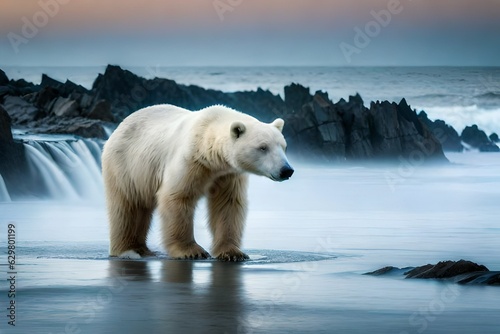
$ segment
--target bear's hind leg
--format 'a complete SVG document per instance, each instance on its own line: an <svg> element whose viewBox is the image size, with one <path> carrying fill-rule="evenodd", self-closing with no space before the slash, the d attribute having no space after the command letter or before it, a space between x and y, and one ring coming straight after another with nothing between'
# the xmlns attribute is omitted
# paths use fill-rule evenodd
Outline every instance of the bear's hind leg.
<svg viewBox="0 0 500 334"><path fill-rule="evenodd" d="M163 241L168 253L170 257L181 259L205 259L211 257L208 252L196 243L194 236L194 228L193 224L195 205L195 199L172 195L168 195L160 193L158 199L158 208L162 220L163 236Z"/></svg>
<svg viewBox="0 0 500 334"><path fill-rule="evenodd" d="M247 201L246 194L248 179L247 175L227 175L216 179L209 189L208 197L209 219L210 228L213 235L213 248L212 252L213 256L222 261L243 261L250 258L247 254L243 253L240 249L246 216Z"/></svg>
<svg viewBox="0 0 500 334"><path fill-rule="evenodd" d="M149 250L146 244L147 235L151 224L153 209L129 201L123 196L114 193L112 201L108 202L108 212L110 224L110 256L114 256L135 258L139 256L148 256L155 254Z"/></svg>

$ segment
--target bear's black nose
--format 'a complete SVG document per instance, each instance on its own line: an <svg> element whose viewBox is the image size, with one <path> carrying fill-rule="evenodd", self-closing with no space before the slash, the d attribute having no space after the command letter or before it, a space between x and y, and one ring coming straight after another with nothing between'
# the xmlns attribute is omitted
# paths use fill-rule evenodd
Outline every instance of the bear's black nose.
<svg viewBox="0 0 500 334"><path fill-rule="evenodd" d="M288 179L293 175L294 171L295 170L288 165L285 165L280 171L280 179L284 179L282 180Z"/></svg>

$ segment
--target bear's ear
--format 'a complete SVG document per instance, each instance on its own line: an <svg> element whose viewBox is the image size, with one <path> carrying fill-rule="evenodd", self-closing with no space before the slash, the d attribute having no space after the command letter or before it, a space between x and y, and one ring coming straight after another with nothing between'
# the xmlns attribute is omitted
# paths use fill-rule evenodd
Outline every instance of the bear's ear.
<svg viewBox="0 0 500 334"><path fill-rule="evenodd" d="M232 137L236 139L240 137L245 131L246 129L245 125L241 122L239 121L235 121L237 122L233 122L231 126L231 133Z"/></svg>
<svg viewBox="0 0 500 334"><path fill-rule="evenodd" d="M276 127L280 132L282 132L284 125L284 120L280 118L278 118L276 119L270 124Z"/></svg>

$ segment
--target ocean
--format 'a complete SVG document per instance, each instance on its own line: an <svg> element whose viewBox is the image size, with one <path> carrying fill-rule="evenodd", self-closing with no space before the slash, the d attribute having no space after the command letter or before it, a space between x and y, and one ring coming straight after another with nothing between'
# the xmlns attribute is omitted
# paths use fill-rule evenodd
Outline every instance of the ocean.
<svg viewBox="0 0 500 334"><path fill-rule="evenodd" d="M143 67L135 66L125 68L140 76L148 78L158 77L171 79L182 84L191 84L227 92L262 89L266 89L275 94L284 95L283 88L291 83L299 83L310 88L312 93L318 90L326 91L335 103L341 98L347 99L351 95L359 93L368 106L370 101L385 100L398 102L404 97L416 111L424 110L431 119L442 119L455 128L459 134L468 125L476 124L489 135L494 132L500 133L500 67L167 67L155 66ZM2 67L9 78L18 79L22 78L33 83L40 83L42 72L62 82L68 79L90 89L97 75L106 69L102 67Z"/></svg>

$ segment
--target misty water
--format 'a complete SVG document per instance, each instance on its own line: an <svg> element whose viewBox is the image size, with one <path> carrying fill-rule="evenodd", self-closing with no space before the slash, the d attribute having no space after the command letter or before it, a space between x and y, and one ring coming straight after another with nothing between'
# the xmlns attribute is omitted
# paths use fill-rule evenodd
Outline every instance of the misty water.
<svg viewBox="0 0 500 334"><path fill-rule="evenodd" d="M42 157L45 149L73 157L71 167L88 169L87 182L81 182L67 170L63 170L77 195L68 197L63 193L56 199L6 199L0 203L1 245L6 245L7 224L15 224L17 261L16 328L7 325L7 285L1 286L2 329L25 333L136 333L195 332L218 333L319 333L498 333L500 329L500 288L490 286L466 286L434 280L406 280L399 276L374 277L361 274L386 266L409 267L446 260L466 259L486 265L491 270L500 270L500 208L500 154L468 153L447 155L452 164L425 167L403 161L391 166L338 167L311 165L291 160L297 172L288 182L276 183L261 177L251 177L249 212L243 246L250 256L250 261L238 264L204 261L181 261L168 259L159 241L159 218L155 216L148 243L153 250L160 252L159 257L136 261L109 259L106 215L101 182L93 171L98 162L92 154L92 145L81 143L60 144L35 148ZM207 228L205 206L200 202L195 221L196 240L208 249L211 239ZM52 153L61 160L52 167L69 167L65 157ZM0 268L7 268L3 249ZM32 163L45 165L42 158Z"/></svg>

